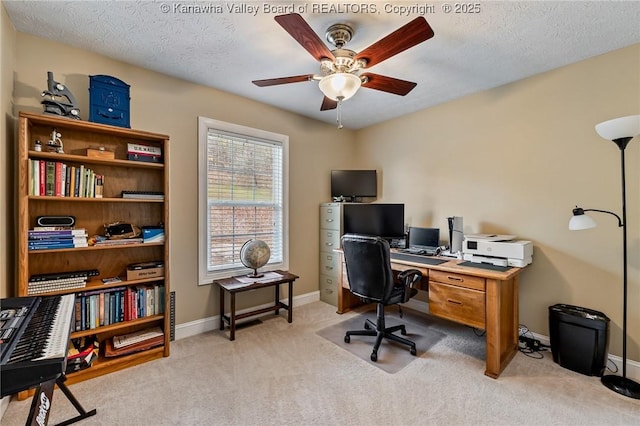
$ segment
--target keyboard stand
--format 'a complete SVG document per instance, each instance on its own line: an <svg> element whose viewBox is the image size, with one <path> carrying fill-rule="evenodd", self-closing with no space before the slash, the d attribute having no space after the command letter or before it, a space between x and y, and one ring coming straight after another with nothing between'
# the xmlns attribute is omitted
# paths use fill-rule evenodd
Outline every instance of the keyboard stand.
<svg viewBox="0 0 640 426"><path fill-rule="evenodd" d="M68 425L92 416L98 413L96 409L87 412L71 392L64 382L67 380L64 374L56 379L41 383L36 389L34 393L30 410L26 425L38 426L47 425L53 396L54 387L56 384L80 414L77 416L57 424L56 426L63 426Z"/></svg>

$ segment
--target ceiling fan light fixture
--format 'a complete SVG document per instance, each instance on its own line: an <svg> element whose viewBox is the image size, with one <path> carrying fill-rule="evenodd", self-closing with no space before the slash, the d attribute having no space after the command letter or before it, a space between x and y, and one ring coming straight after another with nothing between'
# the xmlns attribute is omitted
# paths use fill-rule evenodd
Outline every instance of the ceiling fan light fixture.
<svg viewBox="0 0 640 426"><path fill-rule="evenodd" d="M354 74L339 72L325 76L320 80L319 87L325 96L336 101L340 100L343 101L352 97L359 89L362 83L360 77Z"/></svg>

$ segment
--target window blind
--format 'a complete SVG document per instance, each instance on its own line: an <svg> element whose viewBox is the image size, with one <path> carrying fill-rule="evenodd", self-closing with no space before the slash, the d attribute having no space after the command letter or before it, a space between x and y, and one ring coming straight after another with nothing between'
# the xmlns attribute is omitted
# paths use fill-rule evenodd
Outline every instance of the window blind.
<svg viewBox="0 0 640 426"><path fill-rule="evenodd" d="M208 272L239 268L243 267L239 256L242 245L251 238L265 241L270 246L271 254L269 264L279 263L283 261L284 242L283 215L283 148L282 143L220 131L216 129L207 129L207 266Z"/></svg>

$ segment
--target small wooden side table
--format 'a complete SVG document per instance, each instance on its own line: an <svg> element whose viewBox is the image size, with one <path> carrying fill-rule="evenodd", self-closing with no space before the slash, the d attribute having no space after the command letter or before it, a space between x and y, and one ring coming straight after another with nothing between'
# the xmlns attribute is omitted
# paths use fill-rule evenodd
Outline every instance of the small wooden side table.
<svg viewBox="0 0 640 426"><path fill-rule="evenodd" d="M280 309L286 309L288 312L288 322L292 323L292 314L293 282L300 277L286 271L276 270L274 272L282 276L280 277L271 278L267 276L254 282L246 283L242 282L237 278L246 277L246 275L217 280L212 281L220 287L220 330L224 330L225 322L230 326L230 341L235 340L236 321L248 317L268 312L275 311L275 315L278 315ZM248 291L273 286L275 287L275 305L240 314L236 314L236 293ZM288 305L280 301L280 284L288 283ZM225 316L224 309L225 291L230 294L230 314Z"/></svg>

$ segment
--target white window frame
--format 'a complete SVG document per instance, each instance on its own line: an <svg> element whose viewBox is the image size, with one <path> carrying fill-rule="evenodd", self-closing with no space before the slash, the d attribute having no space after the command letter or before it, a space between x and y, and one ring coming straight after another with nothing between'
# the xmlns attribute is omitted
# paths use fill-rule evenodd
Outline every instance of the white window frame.
<svg viewBox="0 0 640 426"><path fill-rule="evenodd" d="M252 272L252 270L243 267L239 268L231 268L215 271L208 271L208 243L207 238L208 234L207 225L208 206L207 187L207 156L208 134L209 129L226 133L232 133L251 139L273 142L281 145L283 150L282 155L283 227L283 255L282 262L265 265L260 271L267 271L279 269L287 270L289 262L289 204L288 200L289 176L289 137L284 135L200 116L198 121L198 216L199 230L198 234L199 278L199 285L209 285L216 279Z"/></svg>

